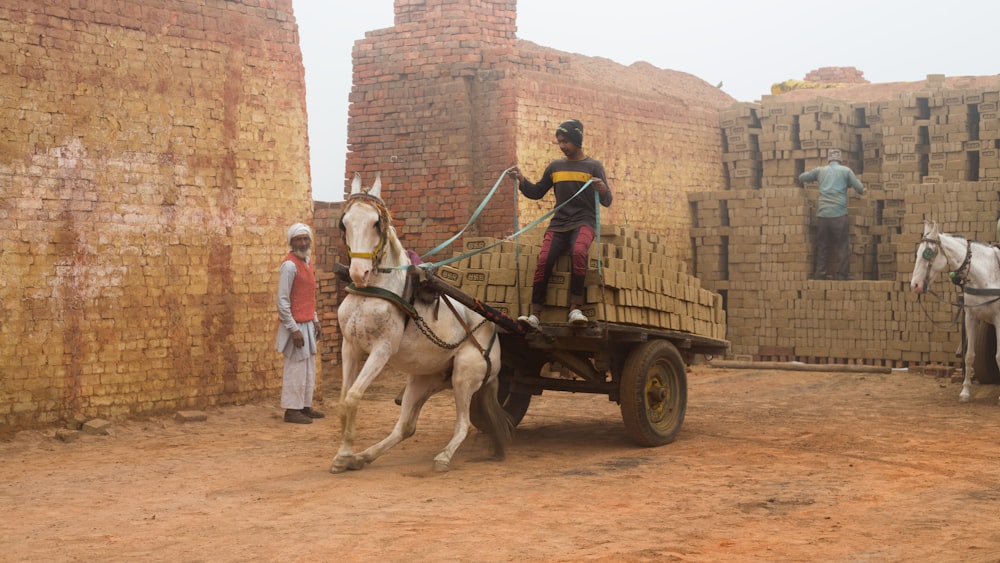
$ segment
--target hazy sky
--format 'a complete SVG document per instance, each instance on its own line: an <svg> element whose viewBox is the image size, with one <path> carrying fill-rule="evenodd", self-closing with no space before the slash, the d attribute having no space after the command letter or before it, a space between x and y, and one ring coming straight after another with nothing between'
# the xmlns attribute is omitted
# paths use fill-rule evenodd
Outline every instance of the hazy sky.
<svg viewBox="0 0 1000 563"><path fill-rule="evenodd" d="M658 67L690 73L714 85L723 81L723 90L739 101L753 101L768 93L772 83L792 78L800 79L812 69L828 66L854 66L871 82L918 81L930 74L986 76L1000 73L993 28L1000 19L1000 2L995 0L911 1L842 0L838 2L810 2L802 0L614 0L521 0L518 4L517 37L563 51L604 57L626 65L643 60ZM352 47L367 31L393 26L394 0L293 0L305 68L313 196L320 201L341 201L345 182L348 97L352 79Z"/></svg>

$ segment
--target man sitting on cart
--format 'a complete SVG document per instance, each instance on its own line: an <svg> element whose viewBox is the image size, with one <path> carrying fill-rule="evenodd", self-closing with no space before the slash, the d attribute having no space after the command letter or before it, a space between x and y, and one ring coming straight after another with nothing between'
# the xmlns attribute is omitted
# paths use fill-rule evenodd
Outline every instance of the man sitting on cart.
<svg viewBox="0 0 1000 563"><path fill-rule="evenodd" d="M574 119L561 123L555 133L558 144L565 157L554 160L548 165L537 183L528 182L517 166L510 170L517 182L520 192L530 199L539 200L551 189L555 192L556 207L566 202L552 217L545 233L533 278L532 301L532 314L517 319L531 328L538 328L540 314L544 306L549 280L558 257L567 253L571 256L570 299L569 323L578 326L587 325L588 319L579 308L583 302L588 251L596 232L595 190L599 197L600 204L609 208L612 202L612 193L602 163L586 155L582 150L583 136L583 123ZM589 180L590 184L579 196L573 198Z"/></svg>

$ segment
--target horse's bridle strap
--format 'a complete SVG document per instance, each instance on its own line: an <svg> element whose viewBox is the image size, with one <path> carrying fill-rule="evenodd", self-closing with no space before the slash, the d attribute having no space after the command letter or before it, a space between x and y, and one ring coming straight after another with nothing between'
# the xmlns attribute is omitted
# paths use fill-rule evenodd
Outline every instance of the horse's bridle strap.
<svg viewBox="0 0 1000 563"><path fill-rule="evenodd" d="M387 231L391 223L391 215L381 199L367 193L357 193L350 196L342 214L346 214L348 209L353 205L357 203L365 203L374 207L379 216L379 220L381 224L379 231L379 240L375 249L371 252L355 252L351 251L345 240L345 244L350 258L369 259L373 261L377 267L381 260L387 240Z"/></svg>

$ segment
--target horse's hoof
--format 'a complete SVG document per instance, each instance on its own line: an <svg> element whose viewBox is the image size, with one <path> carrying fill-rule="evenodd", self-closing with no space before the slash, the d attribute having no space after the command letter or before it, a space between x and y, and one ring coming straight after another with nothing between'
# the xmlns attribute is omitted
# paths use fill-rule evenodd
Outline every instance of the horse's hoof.
<svg viewBox="0 0 1000 563"><path fill-rule="evenodd" d="M970 396L968 395L960 395L959 400L960 403L968 403L970 400Z"/></svg>
<svg viewBox="0 0 1000 563"><path fill-rule="evenodd" d="M448 462L444 461L435 461L434 465L433 470L438 473L448 472L450 468Z"/></svg>
<svg viewBox="0 0 1000 563"><path fill-rule="evenodd" d="M344 472L348 470L357 470L364 467L364 461L356 456L337 456L334 460L329 472L336 474Z"/></svg>

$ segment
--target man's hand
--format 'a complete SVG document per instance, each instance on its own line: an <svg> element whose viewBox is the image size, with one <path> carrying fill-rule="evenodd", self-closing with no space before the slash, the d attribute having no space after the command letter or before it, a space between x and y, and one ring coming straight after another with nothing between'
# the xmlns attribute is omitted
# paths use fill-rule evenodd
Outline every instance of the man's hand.
<svg viewBox="0 0 1000 563"><path fill-rule="evenodd" d="M607 185L603 181L601 178L594 176L596 177L592 177L591 186L602 196L608 193L609 189Z"/></svg>
<svg viewBox="0 0 1000 563"><path fill-rule="evenodd" d="M516 165L510 169L510 175L520 183L524 183L524 176Z"/></svg>
<svg viewBox="0 0 1000 563"><path fill-rule="evenodd" d="M292 334L293 341L296 348L300 348L304 346L305 340L303 335L300 330L295 330Z"/></svg>

